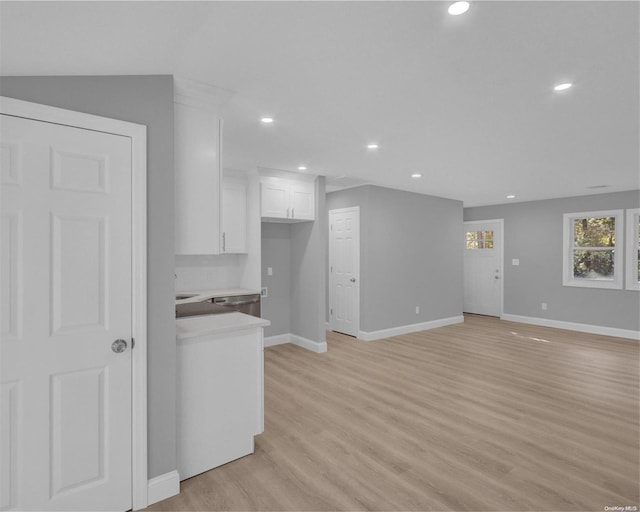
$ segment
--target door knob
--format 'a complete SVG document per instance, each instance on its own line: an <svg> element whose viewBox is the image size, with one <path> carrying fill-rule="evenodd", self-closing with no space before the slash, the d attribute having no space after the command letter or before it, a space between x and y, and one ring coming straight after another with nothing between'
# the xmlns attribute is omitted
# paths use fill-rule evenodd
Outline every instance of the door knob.
<svg viewBox="0 0 640 512"><path fill-rule="evenodd" d="M357 280L355 278L351 278L350 280L351 282L355 282Z"/></svg>
<svg viewBox="0 0 640 512"><path fill-rule="evenodd" d="M118 339L113 342L111 347L113 352L117 353L121 353L124 352L127 348L127 342L123 339Z"/></svg>

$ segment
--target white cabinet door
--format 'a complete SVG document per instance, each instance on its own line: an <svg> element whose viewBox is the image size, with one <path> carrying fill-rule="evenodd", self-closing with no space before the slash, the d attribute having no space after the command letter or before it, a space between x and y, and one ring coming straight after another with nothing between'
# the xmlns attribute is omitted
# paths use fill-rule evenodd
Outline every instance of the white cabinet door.
<svg viewBox="0 0 640 512"><path fill-rule="evenodd" d="M285 219L289 217L289 185L283 182L278 184L266 183L262 183L261 192L262 205L261 208L261 216L264 217L278 218Z"/></svg>
<svg viewBox="0 0 640 512"><path fill-rule="evenodd" d="M292 182L290 185L290 191L289 196L290 200L291 212L290 216L292 219L303 220L315 220L315 186L313 182Z"/></svg>
<svg viewBox="0 0 640 512"><path fill-rule="evenodd" d="M174 148L175 170L175 234L176 254L185 255L206 255L219 254L221 250L220 210L221 196L221 148L222 122L211 110L180 103L174 103Z"/></svg>
<svg viewBox="0 0 640 512"><path fill-rule="evenodd" d="M235 180L228 178L224 178L222 201L222 252L239 254L247 252L247 188L246 184L239 180Z"/></svg>
<svg viewBox="0 0 640 512"><path fill-rule="evenodd" d="M2 178L1 219L2 332L0 346L0 510L131 510L132 421L131 408L132 353L130 348L132 316L131 140L127 137L34 120L1 115L0 169ZM111 349L115 339L126 341L121 354Z"/></svg>
<svg viewBox="0 0 640 512"><path fill-rule="evenodd" d="M315 182L290 180L277 178L269 178L261 184L261 217L275 221L291 222L313 220L315 219Z"/></svg>
<svg viewBox="0 0 640 512"><path fill-rule="evenodd" d="M254 452L254 436L262 432L263 377L262 360L263 341L262 328L225 333L206 335L179 341L177 349L178 393L177 401L178 459L178 471L183 480Z"/></svg>

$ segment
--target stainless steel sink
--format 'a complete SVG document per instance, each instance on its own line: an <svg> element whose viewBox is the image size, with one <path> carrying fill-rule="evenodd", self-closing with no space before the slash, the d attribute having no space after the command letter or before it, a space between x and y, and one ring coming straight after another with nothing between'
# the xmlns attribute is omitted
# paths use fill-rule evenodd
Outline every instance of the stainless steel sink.
<svg viewBox="0 0 640 512"><path fill-rule="evenodd" d="M196 296L196 294L176 294L176 300L181 300L191 298Z"/></svg>

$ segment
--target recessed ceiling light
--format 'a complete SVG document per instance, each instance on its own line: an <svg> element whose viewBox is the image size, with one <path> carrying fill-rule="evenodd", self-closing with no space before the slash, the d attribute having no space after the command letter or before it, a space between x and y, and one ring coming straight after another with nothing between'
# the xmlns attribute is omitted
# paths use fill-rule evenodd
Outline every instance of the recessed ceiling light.
<svg viewBox="0 0 640 512"><path fill-rule="evenodd" d="M411 178L418 179L422 177L422 174L420 173L413 173L412 175L411 173Z"/></svg>
<svg viewBox="0 0 640 512"><path fill-rule="evenodd" d="M259 120L263 123L266 124L270 124L274 122L273 118L269 117L263 117Z"/></svg>
<svg viewBox="0 0 640 512"><path fill-rule="evenodd" d="M308 169L307 168L306 166L301 166L303 165L299 166L296 168L300 171L304 171Z"/></svg>
<svg viewBox="0 0 640 512"><path fill-rule="evenodd" d="M448 13L451 15L459 15L464 13L468 10L470 6L469 2L465 1L459 1L450 5L448 9Z"/></svg>
<svg viewBox="0 0 640 512"><path fill-rule="evenodd" d="M564 83L562 83L555 86L554 85L554 90L557 91L563 91L568 89L572 87L573 84L568 82Z"/></svg>
<svg viewBox="0 0 640 512"><path fill-rule="evenodd" d="M517 196L513 195L507 195L506 198L509 199L513 199Z"/></svg>
<svg viewBox="0 0 640 512"><path fill-rule="evenodd" d="M375 143L371 143L367 145L368 150L369 149L378 149L379 147L379 145Z"/></svg>

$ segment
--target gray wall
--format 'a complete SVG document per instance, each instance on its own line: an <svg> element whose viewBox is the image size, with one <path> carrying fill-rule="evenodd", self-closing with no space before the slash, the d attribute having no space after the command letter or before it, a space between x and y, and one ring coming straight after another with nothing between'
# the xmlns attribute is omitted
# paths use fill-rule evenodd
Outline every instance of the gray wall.
<svg viewBox="0 0 640 512"><path fill-rule="evenodd" d="M325 317L326 271L327 220L325 202L325 177L319 177L316 181L316 220L312 222L305 222L290 224L262 223L262 285L269 287L269 297L263 301L262 316L272 322L271 326L264 331L266 336L290 333L318 342L326 341ZM273 267L273 276L267 276L267 267Z"/></svg>
<svg viewBox="0 0 640 512"><path fill-rule="evenodd" d="M148 360L148 417L149 479L176 469L176 418L175 414L176 370L174 291L174 202L173 131L173 76L75 76L71 77L0 77L0 94L14 98L141 124L147 125L148 201Z"/></svg>
<svg viewBox="0 0 640 512"><path fill-rule="evenodd" d="M291 329L291 225L282 223L262 223L262 246L261 250L262 286L268 287L268 297L262 300L262 317L271 321L271 325L265 329L265 336L271 336L290 333ZM273 268L273 276L267 276L267 267Z"/></svg>
<svg viewBox="0 0 640 512"><path fill-rule="evenodd" d="M315 184L316 188L316 219L313 223L307 222L291 225L291 333L318 342L326 341L325 312L326 280L327 263L326 258L327 232L327 219L325 203L325 177L318 177Z"/></svg>
<svg viewBox="0 0 640 512"><path fill-rule="evenodd" d="M640 206L640 196L638 191L625 192L472 208L464 209L464 221L504 218L504 255L505 259L504 278L504 313L540 318L634 330L640 330L640 294L636 291L567 287L562 285L563 245L563 214L585 211L636 208ZM514 257L520 260L520 266L512 266L511 261ZM546 311L541 309L542 301L549 305Z"/></svg>
<svg viewBox="0 0 640 512"><path fill-rule="evenodd" d="M327 194L327 210L360 205L361 245L360 307L361 311L360 330L367 332L462 315L462 252L459 247L462 228L462 202L375 186L363 186ZM415 313L416 306L420 306L420 315Z"/></svg>

